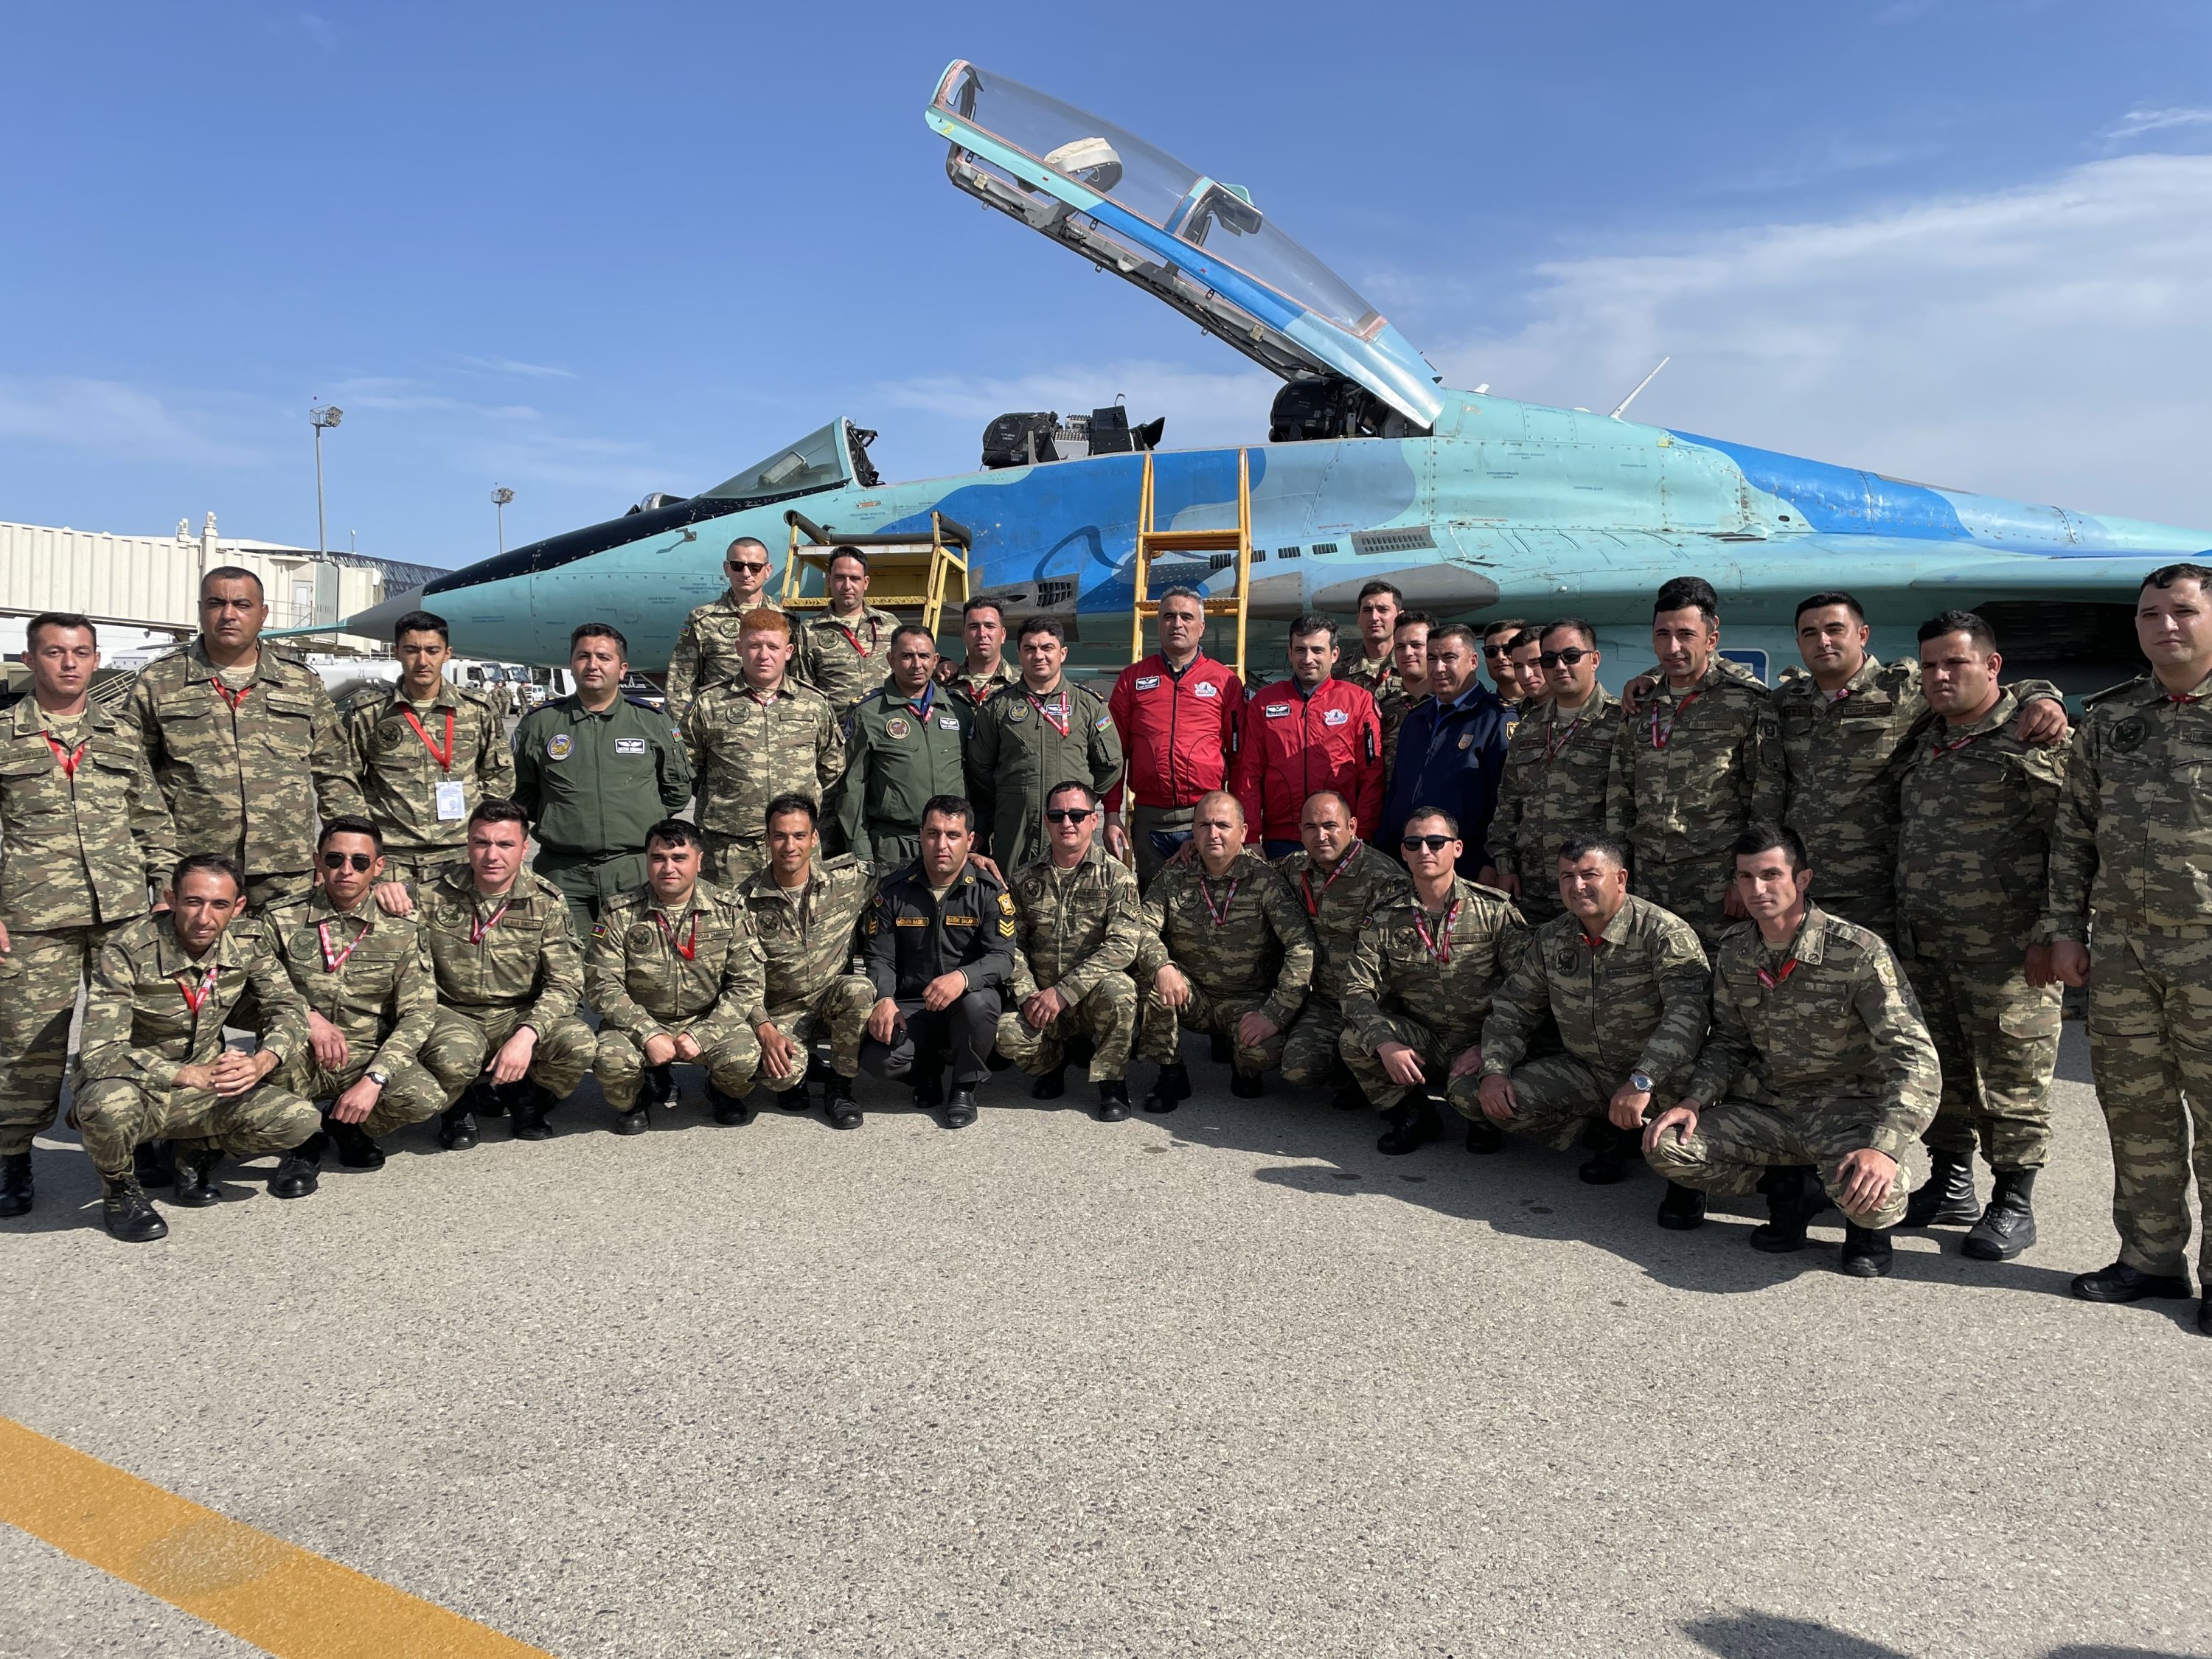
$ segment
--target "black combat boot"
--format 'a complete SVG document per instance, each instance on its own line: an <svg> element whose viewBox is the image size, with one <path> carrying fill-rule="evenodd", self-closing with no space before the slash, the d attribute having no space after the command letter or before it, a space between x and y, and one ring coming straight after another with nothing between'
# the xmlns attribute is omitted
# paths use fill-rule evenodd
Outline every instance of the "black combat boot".
<svg viewBox="0 0 2212 1659"><path fill-rule="evenodd" d="M1099 1121L1115 1122L1127 1120L1133 1113L1125 1080L1115 1079L1101 1080L1097 1085Z"/></svg>
<svg viewBox="0 0 2212 1659"><path fill-rule="evenodd" d="M185 1207L207 1207L221 1201L222 1193L212 1175L221 1158L220 1149L212 1146L177 1146L170 1142L175 1168L173 1201Z"/></svg>
<svg viewBox="0 0 2212 1659"><path fill-rule="evenodd" d="M643 1099L629 1109L618 1112L611 1127L613 1132L618 1135L631 1136L645 1133L649 1127L649 1106Z"/></svg>
<svg viewBox="0 0 2212 1659"><path fill-rule="evenodd" d="M1932 1154L1929 1180L1911 1195L1901 1224L1913 1229L1937 1225L1972 1225L1983 1214L1976 1198L1971 1156L1938 1151Z"/></svg>
<svg viewBox="0 0 2212 1659"><path fill-rule="evenodd" d="M1218 1065L1226 1065L1231 1062L1233 1056L1232 1047L1230 1038L1224 1035L1213 1034L1209 1036L1209 1061Z"/></svg>
<svg viewBox="0 0 2212 1659"><path fill-rule="evenodd" d="M478 1123L470 1107L468 1097L465 1095L462 1101L446 1109L441 1115L437 1139L441 1146L446 1150L465 1150L477 1146L480 1138Z"/></svg>
<svg viewBox="0 0 2212 1659"><path fill-rule="evenodd" d="M831 1072L823 1085L823 1106L828 1120L833 1127L842 1130L857 1129L862 1126L864 1116L854 1097L853 1080Z"/></svg>
<svg viewBox="0 0 2212 1659"><path fill-rule="evenodd" d="M973 1087L959 1085L954 1088L945 1103L944 1122L947 1129L958 1129L971 1126L977 1118L977 1104Z"/></svg>
<svg viewBox="0 0 2212 1659"><path fill-rule="evenodd" d="M526 1081L514 1087L506 1096L514 1139L541 1142L552 1138L554 1133L548 1118L558 1103L543 1086Z"/></svg>
<svg viewBox="0 0 2212 1659"><path fill-rule="evenodd" d="M1148 1114L1163 1115L1174 1112L1182 1102L1190 1097L1191 1087L1186 1066L1179 1060L1162 1064L1153 1086L1142 1102L1143 1110Z"/></svg>
<svg viewBox="0 0 2212 1659"><path fill-rule="evenodd" d="M681 1095L673 1075L672 1064L647 1067L643 1078L642 1103L648 1109L654 1107L672 1107L681 1103Z"/></svg>
<svg viewBox="0 0 2212 1659"><path fill-rule="evenodd" d="M1382 1115L1389 1127L1376 1144L1378 1151L1389 1156L1410 1154L1440 1132L1441 1121L1434 1101L1425 1092L1419 1092Z"/></svg>
<svg viewBox="0 0 2212 1659"><path fill-rule="evenodd" d="M1578 1168L1579 1180L1592 1185L1616 1184L1626 1178L1641 1161L1642 1129L1623 1130L1607 1121L1602 1121L1601 1135L1590 1158Z"/></svg>
<svg viewBox="0 0 2212 1659"><path fill-rule="evenodd" d="M2037 1230L2032 1206L2033 1194L2038 1171L2033 1170L1996 1171L1992 1200L1961 1243L1961 1254L1974 1259L1996 1261L2012 1259L2037 1242Z"/></svg>
<svg viewBox="0 0 2212 1659"><path fill-rule="evenodd" d="M1669 1181L1656 1216L1657 1225L1665 1230L1684 1231L1694 1230L1702 1225L1705 1218L1707 1205L1706 1194Z"/></svg>
<svg viewBox="0 0 2212 1659"><path fill-rule="evenodd" d="M2130 1304L2147 1298L2187 1298L2193 1293L2188 1279L2184 1274L2165 1275L2147 1273L2124 1261L2117 1261L2105 1268L2075 1277L2071 1283L2071 1291L2077 1298L2106 1304Z"/></svg>
<svg viewBox="0 0 2212 1659"><path fill-rule="evenodd" d="M122 1177L103 1177L102 1218L107 1231L118 1241L128 1243L149 1242L166 1237L169 1228L149 1202L135 1173Z"/></svg>
<svg viewBox="0 0 2212 1659"><path fill-rule="evenodd" d="M134 1176L143 1188L154 1188L169 1186L174 1182L176 1171L173 1151L167 1140L155 1140L141 1144L133 1150Z"/></svg>
<svg viewBox="0 0 2212 1659"><path fill-rule="evenodd" d="M349 1169L369 1170L380 1169L386 1162L386 1155L374 1140L367 1134L360 1124L342 1122L335 1119L325 1119L325 1128L343 1166Z"/></svg>
<svg viewBox="0 0 2212 1659"><path fill-rule="evenodd" d="M1248 1073L1239 1068L1232 1068L1229 1090L1232 1097L1240 1099L1255 1099L1264 1097L1266 1091L1264 1077L1258 1073Z"/></svg>
<svg viewBox="0 0 2212 1659"><path fill-rule="evenodd" d="M33 1206L34 1200L31 1153L27 1152L0 1157L0 1218L15 1217L29 1212Z"/></svg>
<svg viewBox="0 0 2212 1659"><path fill-rule="evenodd" d="M1331 1097L1331 1105L1335 1110L1346 1111L1371 1109L1371 1104L1356 1081L1346 1080L1337 1085Z"/></svg>
<svg viewBox="0 0 2212 1659"><path fill-rule="evenodd" d="M1030 1092L1032 1099L1042 1100L1059 1099L1065 1095L1067 1064L1064 1060L1033 1079Z"/></svg>
<svg viewBox="0 0 2212 1659"><path fill-rule="evenodd" d="M1505 1144L1505 1133L1502 1127L1485 1115L1478 1115L1468 1120L1464 1137L1464 1146L1467 1152L1474 1155L1489 1155L1502 1152Z"/></svg>
<svg viewBox="0 0 2212 1659"><path fill-rule="evenodd" d="M319 1131L283 1155L268 1188L273 1197L288 1200L302 1198L318 1191L319 1163L329 1143L327 1134ZM180 1164L179 1202L183 1199Z"/></svg>
<svg viewBox="0 0 2212 1659"><path fill-rule="evenodd" d="M1826 1206L1824 1191L1818 1185L1817 1171L1812 1166L1770 1166L1756 1188L1768 1198L1770 1220L1751 1231L1747 1241L1753 1249L1770 1254L1794 1253L1806 1248L1808 1229L1814 1216Z"/></svg>
<svg viewBox="0 0 2212 1659"><path fill-rule="evenodd" d="M708 1099L716 1123L728 1127L742 1127L751 1123L757 1110L747 1098L731 1096L716 1085L710 1078L707 1086Z"/></svg>
<svg viewBox="0 0 2212 1659"><path fill-rule="evenodd" d="M1845 1236L1838 1264L1839 1271L1849 1276L1869 1278L1888 1276L1893 1265L1893 1253L1889 1230L1872 1230L1846 1220Z"/></svg>

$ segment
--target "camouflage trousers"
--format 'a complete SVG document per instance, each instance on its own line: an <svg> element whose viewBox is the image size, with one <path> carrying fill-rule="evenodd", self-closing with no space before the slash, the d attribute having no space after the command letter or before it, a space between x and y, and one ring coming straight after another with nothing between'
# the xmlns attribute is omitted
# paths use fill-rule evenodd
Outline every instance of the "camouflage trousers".
<svg viewBox="0 0 2212 1659"><path fill-rule="evenodd" d="M744 837L709 830L701 831L704 854L702 873L710 884L732 889L766 866L765 836ZM826 817L821 822L825 832L830 822Z"/></svg>
<svg viewBox="0 0 2212 1659"><path fill-rule="evenodd" d="M495 1054L524 1022L526 1007L463 1009L440 1004L431 1031L418 1053L419 1064L435 1079L442 1094L441 1109L451 1106L481 1076ZM596 1034L579 1018L565 1015L540 1030L527 1078L558 1099L567 1098L592 1068L598 1039Z"/></svg>
<svg viewBox="0 0 2212 1659"><path fill-rule="evenodd" d="M1383 1042L1403 1042L1417 1052L1427 1088L1446 1092L1450 1069L1459 1056L1479 1042L1480 1028L1438 1032L1423 1023L1400 1014L1385 1018L1376 1030L1366 1034L1346 1030L1342 1039L1342 1054L1363 1092L1379 1112L1396 1108L1407 1092L1407 1086L1392 1082L1376 1051Z"/></svg>
<svg viewBox="0 0 2212 1659"><path fill-rule="evenodd" d="M1163 1064L1174 1061L1178 1056L1181 1031L1188 1030L1224 1037L1232 1044L1234 1068L1253 1076L1273 1069L1280 1064L1287 1034L1280 1030L1256 1048L1248 1048L1237 1041L1236 1030L1244 1014L1259 1011L1268 997L1260 991L1212 994L1186 976L1190 988L1190 1000L1179 1010L1170 1009L1152 986L1144 988L1139 1021L1139 1057Z"/></svg>
<svg viewBox="0 0 2212 1659"><path fill-rule="evenodd" d="M1696 1131L1684 1141L1669 1133L1646 1156L1650 1166L1668 1180L1697 1190L1720 1194L1752 1194L1770 1166L1814 1166L1832 1202L1842 1188L1838 1172L1844 1158L1868 1146L1877 1107L1872 1097L1830 1097L1801 1106L1778 1108L1737 1098L1724 1098L1702 1111ZM1927 1181L1929 1166L1926 1147L1915 1139L1899 1160L1890 1192L1873 1215L1856 1218L1859 1224L1880 1231L1901 1220L1910 1194Z"/></svg>
<svg viewBox="0 0 2212 1659"><path fill-rule="evenodd" d="M13 932L9 953L0 957L0 1155L30 1151L34 1135L50 1127L56 1120L66 1066L70 1027L79 993L94 956L116 924L33 932Z"/></svg>
<svg viewBox="0 0 2212 1659"><path fill-rule="evenodd" d="M1315 1088L1328 1087L1336 1077L1342 1058L1340 1045L1345 1025L1340 1005L1310 994L1286 1033L1280 1066L1285 1080L1295 1085Z"/></svg>
<svg viewBox="0 0 2212 1659"><path fill-rule="evenodd" d="M1638 858L1631 887L1634 894L1660 906L1691 925L1710 956L1717 948L1721 936L1733 923L1724 914L1725 897L1733 876L1733 859L1699 858L1663 863Z"/></svg>
<svg viewBox="0 0 2212 1659"><path fill-rule="evenodd" d="M1088 1076L1092 1083L1125 1079L1137 1033L1140 1001L1134 981L1124 972L1111 972L1041 1030L1030 1026L1015 1004L999 1018L995 1042L1000 1053L1029 1075L1038 1076L1063 1063L1070 1037L1087 1036L1094 1046Z"/></svg>
<svg viewBox="0 0 2212 1659"><path fill-rule="evenodd" d="M106 1179L131 1174L135 1147L152 1140L168 1139L189 1146L213 1144L226 1154L240 1158L286 1150L302 1143L321 1127L321 1116L313 1103L278 1086L275 1074L241 1096L222 1099L206 1089L157 1087L139 1079L107 1079L83 1084L76 1095L70 1116L94 1170Z"/></svg>
<svg viewBox="0 0 2212 1659"><path fill-rule="evenodd" d="M1978 1145L1993 1170L2040 1169L2046 1161L2050 1140L2049 1085L2056 1066L2061 1029L2061 992L2057 986L2037 988L2026 983L2020 960L1940 960L1924 955L1904 963L1942 1066L1942 1085L1939 1113L1923 1137L1929 1149L1971 1158Z"/></svg>
<svg viewBox="0 0 2212 1659"><path fill-rule="evenodd" d="M603 1027L598 1035L592 1075L599 1080L608 1104L618 1111L629 1111L636 1105L647 1063L641 1046L627 1034ZM761 1059L760 1045L752 1030L740 1024L717 1040L703 1042L697 1060L672 1062L701 1065L708 1073L711 1084L723 1093L735 1097L750 1091ZM691 1032L701 1021L697 1018L662 1021L672 1037Z"/></svg>
<svg viewBox="0 0 2212 1659"><path fill-rule="evenodd" d="M848 974L839 976L810 999L768 1007L768 1018L778 1031L801 1051L799 1060L787 1077L775 1077L763 1062L752 1081L778 1094L799 1086L806 1078L806 1058L817 1041L829 1042L830 1069L848 1080L859 1075L859 1053L867 1018L878 998L873 985L866 975Z"/></svg>
<svg viewBox="0 0 2212 1659"><path fill-rule="evenodd" d="M358 1127L373 1140L437 1114L447 1102L440 1084L418 1061L408 1060L393 1067L374 1107ZM374 1057L372 1051L349 1053L346 1066L333 1073L316 1062L311 1048L304 1048L270 1078L270 1085L301 1098L315 1103L331 1102L361 1080Z"/></svg>
<svg viewBox="0 0 2212 1659"><path fill-rule="evenodd" d="M2212 939L2146 929L2128 933L2101 925L2095 936L2087 1021L2094 1076L2111 1139L2114 1167L2113 1219L2121 1241L2120 1261L2151 1274L2185 1273L2191 1224L2188 1202L2192 1160L2200 1206L2212 1192ZM2212 1278L2212 1224L2200 1235L2199 1273Z"/></svg>
<svg viewBox="0 0 2212 1659"><path fill-rule="evenodd" d="M1557 1054L1530 1060L1510 1073L1515 1097L1513 1115L1498 1127L1557 1152L1575 1146L1592 1121L1607 1117L1613 1096L1626 1079L1621 1076L1607 1077L1571 1054ZM1480 1104L1480 1076L1472 1074L1453 1081L1446 1091L1450 1104L1464 1118L1490 1121ZM1672 1105L1675 1097L1670 1091L1656 1091L1645 1112L1648 1117Z"/></svg>

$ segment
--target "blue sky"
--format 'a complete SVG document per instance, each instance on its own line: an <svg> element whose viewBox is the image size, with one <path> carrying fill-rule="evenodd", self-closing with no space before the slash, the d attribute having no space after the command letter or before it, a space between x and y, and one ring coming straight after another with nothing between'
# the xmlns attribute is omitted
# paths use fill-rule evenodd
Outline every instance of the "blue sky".
<svg viewBox="0 0 2212 1659"><path fill-rule="evenodd" d="M449 565L492 551L492 486L510 486L509 545L616 514L648 489L690 494L841 412L881 430L876 459L893 477L968 471L985 420L1003 408L1087 408L1119 392L1182 443L1259 439L1273 383L1183 320L955 192L919 113L944 64L964 56L1133 128L1205 172L1235 180L1389 313L1454 382L1559 404L1609 406L1663 353L1675 360L1637 405L1639 417L1948 484L2206 526L2212 513L2212 8L2193 3L1628 4L1045 8L417 5L16 6L0 25L10 76L0 185L0 518L145 532L215 509L226 532L313 544L312 400L346 408L327 452L332 544Z"/></svg>

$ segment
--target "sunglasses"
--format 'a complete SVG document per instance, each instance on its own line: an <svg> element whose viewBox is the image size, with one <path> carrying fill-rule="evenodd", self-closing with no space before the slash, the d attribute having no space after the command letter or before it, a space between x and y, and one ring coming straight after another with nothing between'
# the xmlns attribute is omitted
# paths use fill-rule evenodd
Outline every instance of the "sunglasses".
<svg viewBox="0 0 2212 1659"><path fill-rule="evenodd" d="M1408 853L1424 848L1431 853L1440 852L1455 841L1456 837L1438 834L1422 836L1407 836L1401 841L1401 848Z"/></svg>
<svg viewBox="0 0 2212 1659"><path fill-rule="evenodd" d="M1483 648L1483 654L1486 659L1496 659L1507 658L1510 655L1510 647L1500 645L1486 645Z"/></svg>
<svg viewBox="0 0 2212 1659"><path fill-rule="evenodd" d="M353 870L359 872L365 872L370 870L375 860L374 855L332 852L324 854L321 862L325 869L335 872L346 868L349 863Z"/></svg>
<svg viewBox="0 0 2212 1659"><path fill-rule="evenodd" d="M1536 660L1545 668L1563 665L1571 668L1578 665L1584 658L1595 655L1595 651L1579 647L1572 647L1559 651L1542 653Z"/></svg>
<svg viewBox="0 0 2212 1659"><path fill-rule="evenodd" d="M1096 808L1085 809L1047 809L1046 817L1048 821L1055 823L1084 822L1094 815Z"/></svg>
<svg viewBox="0 0 2212 1659"><path fill-rule="evenodd" d="M747 562L731 560L726 562L726 568L732 571L747 574L764 574L769 568L766 562Z"/></svg>

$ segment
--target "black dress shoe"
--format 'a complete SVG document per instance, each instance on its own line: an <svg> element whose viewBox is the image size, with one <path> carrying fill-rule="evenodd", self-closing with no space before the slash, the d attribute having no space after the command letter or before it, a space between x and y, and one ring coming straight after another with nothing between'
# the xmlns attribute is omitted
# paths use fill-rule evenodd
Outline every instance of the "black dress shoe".
<svg viewBox="0 0 2212 1659"><path fill-rule="evenodd" d="M1231 1097L1241 1099L1255 1099L1263 1097L1266 1092L1264 1077L1256 1073L1247 1073L1240 1069L1232 1069L1230 1085Z"/></svg>
<svg viewBox="0 0 2212 1659"><path fill-rule="evenodd" d="M629 1136L645 1133L649 1126L649 1108L641 1103L634 1108L618 1113L612 1125L612 1132L619 1135Z"/></svg>
<svg viewBox="0 0 2212 1659"><path fill-rule="evenodd" d="M958 1129L971 1126L977 1119L977 1106L973 1088L963 1085L955 1087L945 1103L944 1122L948 1129Z"/></svg>
<svg viewBox="0 0 2212 1659"><path fill-rule="evenodd" d="M34 1202L31 1154L27 1152L0 1157L0 1218L15 1217L30 1212Z"/></svg>
<svg viewBox="0 0 2212 1659"><path fill-rule="evenodd" d="M2186 1276L2148 1274L2124 1262L2117 1261L2105 1268L2075 1277L2071 1283L2071 1291L2077 1298L2105 1304L2130 1304L2147 1298L2187 1298L2194 1293Z"/></svg>
<svg viewBox="0 0 2212 1659"><path fill-rule="evenodd" d="M1753 1249L1770 1254L1794 1253L1806 1248L1808 1229L1814 1216L1826 1206L1825 1193L1818 1187L1817 1172L1810 1166L1771 1166L1757 1186L1769 1200L1769 1221L1752 1230L1747 1240ZM1820 1195L1816 1204L1812 1194Z"/></svg>
<svg viewBox="0 0 2212 1659"><path fill-rule="evenodd" d="M544 1088L526 1081L507 1097L513 1138L538 1142L551 1139L555 1133L549 1121L550 1113L558 1103Z"/></svg>
<svg viewBox="0 0 2212 1659"><path fill-rule="evenodd" d="M441 1113L437 1139L441 1147L447 1150L465 1150L476 1146L479 1141L479 1130L477 1120L465 1100Z"/></svg>
<svg viewBox="0 0 2212 1659"><path fill-rule="evenodd" d="M272 1197L292 1200L309 1195L318 1191L319 1161L327 1144L327 1137L320 1131L284 1154L268 1188Z"/></svg>
<svg viewBox="0 0 2212 1659"><path fill-rule="evenodd" d="M164 1219L155 1211L135 1174L118 1178L103 1178L102 1220L111 1235L122 1243L143 1243L164 1237L169 1230Z"/></svg>
<svg viewBox="0 0 2212 1659"><path fill-rule="evenodd" d="M221 1201L222 1191L213 1179L213 1172L221 1159L220 1149L213 1146L173 1147L175 1170L173 1201L185 1207L208 1207ZM319 1133L305 1143L319 1152L323 1139Z"/></svg>
<svg viewBox="0 0 2212 1659"><path fill-rule="evenodd" d="M1844 1244L1838 1263L1839 1271L1849 1276L1869 1278L1888 1276L1893 1265L1893 1251L1888 1230L1871 1230L1847 1221Z"/></svg>
<svg viewBox="0 0 2212 1659"><path fill-rule="evenodd" d="M1665 1230L1684 1231L1694 1230L1703 1224L1706 1216L1707 1199L1704 1192L1669 1182L1656 1215L1657 1225Z"/></svg>
<svg viewBox="0 0 2212 1659"><path fill-rule="evenodd" d="M349 1169L372 1170L381 1168L386 1162L386 1155L375 1141L366 1133L360 1124L342 1122L334 1119L326 1119L325 1127L330 1143L336 1148L341 1165Z"/></svg>
<svg viewBox="0 0 2212 1659"><path fill-rule="evenodd" d="M1226 1065L1231 1063L1233 1058L1231 1041L1227 1036L1218 1034L1209 1036L1209 1059L1211 1062L1218 1065Z"/></svg>
<svg viewBox="0 0 2212 1659"><path fill-rule="evenodd" d="M707 1087L708 1100L716 1123L728 1127L740 1127L750 1124L756 1115L756 1109L748 1098L731 1096L714 1085L710 1079ZM805 1097L803 1090L794 1091L799 1094L803 1109Z"/></svg>
<svg viewBox="0 0 2212 1659"><path fill-rule="evenodd" d="M823 1106L828 1120L833 1127L842 1130L856 1129L863 1126L864 1116L853 1095L853 1081L832 1072L825 1084Z"/></svg>
<svg viewBox="0 0 2212 1659"><path fill-rule="evenodd" d="M1063 1061L1036 1077L1030 1089L1031 1098L1040 1100L1056 1099L1064 1097L1066 1087L1066 1063Z"/></svg>
<svg viewBox="0 0 2212 1659"><path fill-rule="evenodd" d="M1174 1112L1183 1099L1189 1097L1191 1089L1187 1069L1181 1061L1173 1061L1161 1065L1154 1084L1142 1103L1143 1110L1148 1114L1163 1115Z"/></svg>
<svg viewBox="0 0 2212 1659"><path fill-rule="evenodd" d="M1973 1259L1995 1261L2010 1260L2037 1243L2037 1231L2032 1201L2037 1170L1997 1171L1991 1201L1961 1243L1961 1254Z"/></svg>
<svg viewBox="0 0 2212 1659"><path fill-rule="evenodd" d="M142 1188L155 1188L173 1185L176 1172L173 1151L167 1140L155 1140L140 1144L133 1152L134 1176Z"/></svg>
<svg viewBox="0 0 2212 1659"><path fill-rule="evenodd" d="M1377 1150L1389 1156L1410 1154L1437 1134L1442 1126L1435 1104L1425 1093L1384 1113L1384 1121L1389 1127L1376 1142Z"/></svg>
<svg viewBox="0 0 2212 1659"><path fill-rule="evenodd" d="M1128 1120L1132 1114L1132 1108L1125 1081L1121 1079L1106 1079L1097 1084L1098 1100L1098 1117L1100 1121L1115 1122Z"/></svg>
<svg viewBox="0 0 2212 1659"><path fill-rule="evenodd" d="M1916 1229L1935 1225L1972 1225L1983 1212L1976 1198L1971 1156L1940 1152L1932 1154L1930 1179L1911 1195L1901 1225Z"/></svg>
<svg viewBox="0 0 2212 1659"><path fill-rule="evenodd" d="M1641 1160L1642 1128L1623 1131L1608 1121L1602 1123L1603 1133L1591 1155L1578 1169L1580 1181L1593 1185L1614 1185L1627 1178Z"/></svg>
<svg viewBox="0 0 2212 1659"><path fill-rule="evenodd" d="M1504 1151L1506 1134L1501 1127L1486 1115L1480 1115L1468 1120L1464 1138L1464 1146L1467 1152L1476 1155L1490 1155Z"/></svg>

